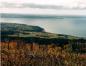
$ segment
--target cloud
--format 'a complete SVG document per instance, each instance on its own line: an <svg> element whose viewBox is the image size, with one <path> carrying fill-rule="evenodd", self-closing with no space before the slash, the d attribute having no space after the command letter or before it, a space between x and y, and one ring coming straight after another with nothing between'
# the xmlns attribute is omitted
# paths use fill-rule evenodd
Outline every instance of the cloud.
<svg viewBox="0 0 86 66"><path fill-rule="evenodd" d="M57 3L57 5L51 4L43 4L29 3L11 3L5 2L1 2L0 4L0 8L33 8L46 9L86 9L86 3L78 2L71 5L72 4L68 4L62 3L61 4Z"/></svg>

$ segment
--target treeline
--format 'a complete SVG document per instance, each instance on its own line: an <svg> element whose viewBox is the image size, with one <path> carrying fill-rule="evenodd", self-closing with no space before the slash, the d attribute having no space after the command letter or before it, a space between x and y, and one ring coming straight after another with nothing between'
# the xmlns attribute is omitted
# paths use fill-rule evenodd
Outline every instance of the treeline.
<svg viewBox="0 0 86 66"><path fill-rule="evenodd" d="M67 39L53 38L50 39L44 38L30 37L25 38L27 37L23 38L25 37L14 37L2 36L3 38L0 40L6 42L6 41L10 41L9 42L13 40L16 40L14 41L19 42L20 46L21 44L22 40L24 44L29 43L33 43L31 44L36 43L40 45L48 45L49 43L49 45L53 44L57 46L63 47L65 45L70 45L71 50L80 52L84 52L85 54L86 50L85 51L86 47L86 40L84 39L75 39L73 40Z"/></svg>
<svg viewBox="0 0 86 66"><path fill-rule="evenodd" d="M72 39L71 44L73 51L81 52L82 53L86 53L86 40L84 39L80 39L76 40L73 40Z"/></svg>
<svg viewBox="0 0 86 66"><path fill-rule="evenodd" d="M26 37L28 38L24 37L26 38L22 37L14 37L2 36L3 38L2 37L1 41L7 41L16 40L17 42L17 39L23 41L24 42L31 43L35 42L33 43L43 44L47 44L45 45L50 44L56 44L60 45L64 44L68 44L69 40L70 39L66 39L54 38L46 39L48 38L43 38L31 37Z"/></svg>

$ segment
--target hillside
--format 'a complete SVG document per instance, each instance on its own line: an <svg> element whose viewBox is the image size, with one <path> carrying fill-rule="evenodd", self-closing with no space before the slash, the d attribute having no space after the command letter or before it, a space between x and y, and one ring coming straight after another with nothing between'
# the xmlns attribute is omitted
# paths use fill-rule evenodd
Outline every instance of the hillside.
<svg viewBox="0 0 86 66"><path fill-rule="evenodd" d="M36 26L34 26L23 24L10 23L1 23L1 29L4 29L1 31L12 31L16 32L20 31L18 32L28 31L31 32L29 31L34 32L43 32L45 30L43 28Z"/></svg>
<svg viewBox="0 0 86 66"><path fill-rule="evenodd" d="M45 38L49 39L50 38L55 38L68 39L79 39L79 37L72 36L68 35L60 34L56 34L47 32L46 33L44 29L38 26L33 26L24 24L10 23L1 23L1 32L2 36L5 35L7 35L11 37L13 36L16 37L34 37Z"/></svg>

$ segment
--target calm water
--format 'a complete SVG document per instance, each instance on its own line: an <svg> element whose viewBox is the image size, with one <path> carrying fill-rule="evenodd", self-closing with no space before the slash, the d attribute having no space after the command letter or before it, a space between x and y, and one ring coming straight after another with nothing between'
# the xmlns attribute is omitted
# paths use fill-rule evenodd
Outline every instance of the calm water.
<svg viewBox="0 0 86 66"><path fill-rule="evenodd" d="M51 18L40 18L38 17L34 18L36 17L32 18L34 17L28 18L30 17L26 18L2 18L1 21L2 22L19 23L31 25L36 25L42 27L48 32L57 33L64 34L73 35L81 37L86 37L86 16L81 16L77 17L73 16L69 17L65 16L64 17L58 16L59 17Z"/></svg>

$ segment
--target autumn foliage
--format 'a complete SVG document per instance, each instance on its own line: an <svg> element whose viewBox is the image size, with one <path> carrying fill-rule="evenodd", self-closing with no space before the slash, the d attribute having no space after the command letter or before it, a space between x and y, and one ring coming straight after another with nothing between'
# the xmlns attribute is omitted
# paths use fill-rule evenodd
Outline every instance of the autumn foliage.
<svg viewBox="0 0 86 66"><path fill-rule="evenodd" d="M4 41L0 42L1 50L1 66L85 66L86 60L86 54L76 53L71 51L71 49L70 49L68 44L63 46L63 47L58 46L52 43L53 44L46 44L48 45L43 44L39 44L32 42L34 43L26 43L22 41L18 42L18 40L14 40L10 41L6 41L8 42Z"/></svg>

